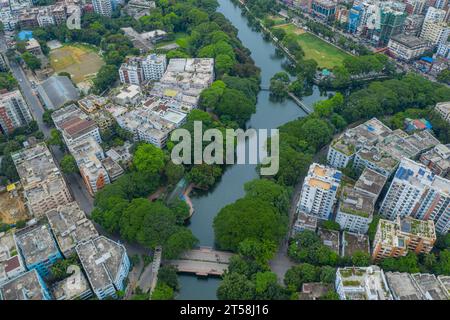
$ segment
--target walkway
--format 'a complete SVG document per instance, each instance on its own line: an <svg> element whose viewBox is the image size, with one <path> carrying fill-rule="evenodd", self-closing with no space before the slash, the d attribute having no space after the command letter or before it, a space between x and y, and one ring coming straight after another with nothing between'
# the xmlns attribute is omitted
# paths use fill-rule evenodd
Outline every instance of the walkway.
<svg viewBox="0 0 450 320"><path fill-rule="evenodd" d="M188 186L184 191L182 195L182 198L186 203L189 207L189 215L187 219L186 217L186 220L192 217L194 210L193 204L189 195L192 190L194 186L194 184L192 183L188 185Z"/></svg>
<svg viewBox="0 0 450 320"><path fill-rule="evenodd" d="M195 249L184 253L178 260L170 260L165 263L176 266L179 272L186 273L193 273L199 276L206 276L211 275L216 276L220 276L228 269L229 260L234 253L214 250L209 247L200 247L199 249Z"/></svg>
<svg viewBox="0 0 450 320"><path fill-rule="evenodd" d="M297 97L292 93L290 92L288 92L289 97L304 111L308 114L312 113L313 111L313 110Z"/></svg>

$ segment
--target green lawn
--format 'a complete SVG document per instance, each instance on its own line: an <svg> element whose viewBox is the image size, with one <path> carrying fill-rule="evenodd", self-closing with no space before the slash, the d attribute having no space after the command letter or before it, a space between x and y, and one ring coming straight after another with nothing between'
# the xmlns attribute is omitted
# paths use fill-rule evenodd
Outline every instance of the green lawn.
<svg viewBox="0 0 450 320"><path fill-rule="evenodd" d="M187 33L182 32L178 32L174 34L174 39L172 40L158 41L156 45L157 48L170 44L177 43L180 47L185 48L187 45L188 37Z"/></svg>
<svg viewBox="0 0 450 320"><path fill-rule="evenodd" d="M345 58L349 56L347 53L327 43L314 35L308 33L302 29L297 28L293 23L276 26L276 28L281 28L285 30L287 34L292 33L297 35L299 43L305 53L305 59L314 59L318 64L319 68L332 68L336 66L340 66Z"/></svg>

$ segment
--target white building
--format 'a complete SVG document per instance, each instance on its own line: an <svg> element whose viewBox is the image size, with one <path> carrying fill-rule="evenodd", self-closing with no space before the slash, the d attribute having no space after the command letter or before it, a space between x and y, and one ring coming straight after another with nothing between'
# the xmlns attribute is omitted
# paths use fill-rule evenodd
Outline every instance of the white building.
<svg viewBox="0 0 450 320"><path fill-rule="evenodd" d="M105 237L100 236L92 240L78 244L76 248L77 252L90 284L94 292L98 299L102 300L108 297L116 297L116 291L120 290L124 290L124 282L128 275L130 264L125 247L124 246Z"/></svg>
<svg viewBox="0 0 450 320"><path fill-rule="evenodd" d="M92 0L93 7L95 12L101 15L111 17L112 11L112 1L110 0Z"/></svg>
<svg viewBox="0 0 450 320"><path fill-rule="evenodd" d="M383 270L377 266L373 265L368 267L352 267L338 268L336 273L335 288L341 300L394 300L389 290Z"/></svg>
<svg viewBox="0 0 450 320"><path fill-rule="evenodd" d="M446 12L447 11L430 6L427 11L425 17L425 21L443 22L445 18L446 14Z"/></svg>
<svg viewBox="0 0 450 320"><path fill-rule="evenodd" d="M29 109L19 89L14 91L5 93L0 95L0 133L2 132L5 134L11 133L15 129L26 125L33 120Z"/></svg>
<svg viewBox="0 0 450 320"><path fill-rule="evenodd" d="M388 191L380 207L380 213L389 220L393 220L399 216L401 217L410 216L422 220L434 220L436 231L445 234L450 229L450 181L441 177L435 175L426 166L404 158L396 172Z"/></svg>
<svg viewBox="0 0 450 320"><path fill-rule="evenodd" d="M308 173L304 181L299 201L297 205L297 212L302 211L306 213L317 217L321 219L328 219L332 211L333 205L336 199L336 195L341 179L342 173L338 170L315 163L310 166Z"/></svg>
<svg viewBox="0 0 450 320"><path fill-rule="evenodd" d="M423 39L429 42L433 45L438 45L443 43L447 43L447 40L450 34L450 28L447 23L443 22L434 22L433 20L429 20L424 22L420 36Z"/></svg>
<svg viewBox="0 0 450 320"><path fill-rule="evenodd" d="M142 60L142 67L145 80L154 80L152 81L160 80L164 73L166 69L166 56L162 55L150 54Z"/></svg>
<svg viewBox="0 0 450 320"><path fill-rule="evenodd" d="M394 55L398 59L405 60L407 61L419 57L428 49L428 45L426 41L414 36L399 35L391 37L388 43L388 48L390 53Z"/></svg>
<svg viewBox="0 0 450 320"><path fill-rule="evenodd" d="M140 85L144 80L144 75L142 67L140 58L133 57L129 59L124 63L123 63L119 69L119 74L121 83L126 84L136 85Z"/></svg>
<svg viewBox="0 0 450 320"><path fill-rule="evenodd" d="M445 120L450 123L450 101L446 101L448 102L443 102L437 103L434 110L438 113L439 113L441 117Z"/></svg>
<svg viewBox="0 0 450 320"><path fill-rule="evenodd" d="M2 232L0 235L0 285L16 277L22 273L26 271L24 263L20 255L12 232Z"/></svg>
<svg viewBox="0 0 450 320"><path fill-rule="evenodd" d="M344 187L341 194L336 217L336 221L342 227L340 228L351 232L364 234L367 232L369 225L373 218L374 204L374 198L365 193L355 189L354 188Z"/></svg>

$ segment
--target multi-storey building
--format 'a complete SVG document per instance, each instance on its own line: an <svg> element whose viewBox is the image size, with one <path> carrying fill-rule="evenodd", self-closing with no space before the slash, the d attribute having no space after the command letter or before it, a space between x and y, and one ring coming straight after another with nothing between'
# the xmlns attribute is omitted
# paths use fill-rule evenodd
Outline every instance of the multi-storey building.
<svg viewBox="0 0 450 320"><path fill-rule="evenodd" d="M21 256L19 255L16 243L12 232L8 232L4 233L0 233L0 284L5 283L5 282L14 278L25 271L25 266Z"/></svg>
<svg viewBox="0 0 450 320"><path fill-rule="evenodd" d="M434 109L443 119L450 123L450 101L446 101L448 102L443 102L437 103Z"/></svg>
<svg viewBox="0 0 450 320"><path fill-rule="evenodd" d="M110 297L116 297L116 290L124 290L124 281L128 275L130 264L125 247L105 237L101 236L92 240L78 244L76 250L94 293L100 300Z"/></svg>
<svg viewBox="0 0 450 320"><path fill-rule="evenodd" d="M348 32L352 33L356 33L358 31L358 27L360 26L361 21L364 10L361 6L355 5L350 9L348 17L348 26L347 28Z"/></svg>
<svg viewBox="0 0 450 320"><path fill-rule="evenodd" d="M19 276L0 286L0 300L51 300L51 296L49 291L45 283L42 278L37 272L36 270L31 270Z"/></svg>
<svg viewBox="0 0 450 320"><path fill-rule="evenodd" d="M86 217L85 213L81 210L76 202L73 202L63 206L60 206L56 209L49 210L46 215L61 252L67 258L73 253L75 252L75 248L78 243L92 239L98 236L98 233L90 220Z"/></svg>
<svg viewBox="0 0 450 320"><path fill-rule="evenodd" d="M396 172L388 191L380 207L380 213L388 219L393 220L397 217L411 216L423 220L433 220L435 224L437 232L442 233L448 232L450 225L450 181L444 178L434 175L426 166L404 158Z"/></svg>
<svg viewBox="0 0 450 320"><path fill-rule="evenodd" d="M311 13L314 15L318 16L318 17L326 20L327 19L334 16L336 12L336 3L332 1L328 0L312 0L311 5Z"/></svg>
<svg viewBox="0 0 450 320"><path fill-rule="evenodd" d="M447 42L447 40L450 34L450 28L446 22L436 22L432 20L427 20L429 21L424 21L420 37L425 40L429 42L431 45L436 46Z"/></svg>
<svg viewBox="0 0 450 320"><path fill-rule="evenodd" d="M126 84L136 85L140 85L144 80L144 75L141 64L141 59L137 57L128 59L125 63L123 63L119 69L119 74L121 83Z"/></svg>
<svg viewBox="0 0 450 320"><path fill-rule="evenodd" d="M27 206L35 217L42 217L46 211L71 202L72 198L66 184L54 162L54 160L48 148L43 142L34 146L20 151L11 155L22 183Z"/></svg>
<svg viewBox="0 0 450 320"><path fill-rule="evenodd" d="M49 7L44 7L38 11L37 18L38 23L40 27L45 27L50 25L54 25L56 23L55 20L51 6L47 6Z"/></svg>
<svg viewBox="0 0 450 320"><path fill-rule="evenodd" d="M441 9L436 8L432 6L430 6L427 11L425 15L424 21L430 21L439 22L443 22L445 18L446 14L446 11Z"/></svg>
<svg viewBox="0 0 450 320"><path fill-rule="evenodd" d="M402 33L405 20L407 15L406 12L397 9L392 7L386 7L381 9L380 20L381 30L380 28L379 44L383 46L386 45L391 37Z"/></svg>
<svg viewBox="0 0 450 320"><path fill-rule="evenodd" d="M299 212L298 213L297 218L293 226L293 234L299 233L305 231L305 230L309 230L313 232L316 232L317 226L317 218L314 216L309 215L301 211Z"/></svg>
<svg viewBox="0 0 450 320"><path fill-rule="evenodd" d="M424 40L414 36L399 35L391 37L388 43L389 54L390 53L398 59L408 61L416 58L421 56L428 48L428 43Z"/></svg>
<svg viewBox="0 0 450 320"><path fill-rule="evenodd" d="M83 273L79 270L78 266L68 266L68 273L74 272L73 274L61 281L60 281L53 285L51 289L54 300L84 300L89 298L92 296L92 292L89 286L89 283Z"/></svg>
<svg viewBox="0 0 450 320"><path fill-rule="evenodd" d="M27 105L22 95L18 89L14 91L5 93L0 95L0 131L6 134L11 133L15 129L26 125L33 120L31 114Z"/></svg>
<svg viewBox="0 0 450 320"><path fill-rule="evenodd" d="M352 267L338 268L336 273L335 288L341 300L394 300L389 290L384 273L378 266L373 265L368 267Z"/></svg>
<svg viewBox="0 0 450 320"><path fill-rule="evenodd" d="M369 224L372 221L374 208L374 198L365 193L350 187L344 187L341 194L335 221L342 227L340 228L352 232L363 234L367 232Z"/></svg>
<svg viewBox="0 0 450 320"><path fill-rule="evenodd" d="M59 250L48 225L44 224L33 227L29 229L28 228L16 233L15 236L16 242L20 252L25 262L26 268L29 270L36 269L42 277L46 277L50 272L50 267L58 260L63 258Z"/></svg>
<svg viewBox="0 0 450 320"><path fill-rule="evenodd" d="M92 0L93 10L94 8L95 13L106 16L111 17L113 7L112 2L111 0Z"/></svg>
<svg viewBox="0 0 450 320"><path fill-rule="evenodd" d="M395 272L386 272L386 279L391 292L395 300L449 300L449 295L447 289L434 275L428 274L419 274L421 273L414 274Z"/></svg>
<svg viewBox="0 0 450 320"><path fill-rule="evenodd" d="M387 257L396 257L405 256L408 250L414 251L417 254L430 252L436 240L436 235L433 221L423 221L408 217L401 219L398 217L396 221L392 221L381 219L379 221L372 248L372 257L376 262Z"/></svg>
<svg viewBox="0 0 450 320"><path fill-rule="evenodd" d="M355 184L354 188L359 191L367 194L373 198L375 203L378 198L387 180L386 176L379 173L368 168L366 168L362 173Z"/></svg>
<svg viewBox="0 0 450 320"><path fill-rule="evenodd" d="M423 164L435 174L448 179L450 178L450 145L439 144L429 151L421 155L420 162Z"/></svg>
<svg viewBox="0 0 450 320"><path fill-rule="evenodd" d="M164 73L166 69L166 56L162 55L150 54L142 60L142 67L145 79L155 81L160 80Z"/></svg>
<svg viewBox="0 0 450 320"><path fill-rule="evenodd" d="M77 164L82 177L90 194L93 195L105 186L111 182L111 181L106 170L103 166L101 161L105 158L103 150L96 140L91 135L70 145L69 149Z"/></svg>
<svg viewBox="0 0 450 320"><path fill-rule="evenodd" d="M309 168L308 175L305 177L299 201L297 205L297 212L301 211L325 220L329 218L336 199L336 195L340 182L342 174L339 170L334 169L330 167L326 167L316 163L313 163Z"/></svg>

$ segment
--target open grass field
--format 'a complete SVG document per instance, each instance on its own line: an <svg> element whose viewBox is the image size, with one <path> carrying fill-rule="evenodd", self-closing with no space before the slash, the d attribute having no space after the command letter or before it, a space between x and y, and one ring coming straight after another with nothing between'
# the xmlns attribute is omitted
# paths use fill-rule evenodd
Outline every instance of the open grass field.
<svg viewBox="0 0 450 320"><path fill-rule="evenodd" d="M77 83L84 81L98 71L104 63L101 57L92 49L86 46L78 45L69 45L50 51L50 65L55 71L55 73L64 72L70 73L73 81Z"/></svg>
<svg viewBox="0 0 450 320"><path fill-rule="evenodd" d="M298 41L300 45L305 53L305 59L313 59L317 62L319 67L324 68L331 68L342 65L344 59L350 56L345 52L331 45L312 34L308 33L302 29L298 28L293 24L278 25L277 28L283 28L288 33L295 33L298 37Z"/></svg>
<svg viewBox="0 0 450 320"><path fill-rule="evenodd" d="M277 25L284 24L286 20L283 18L278 16L270 15L268 17L270 20L274 21L275 25Z"/></svg>

